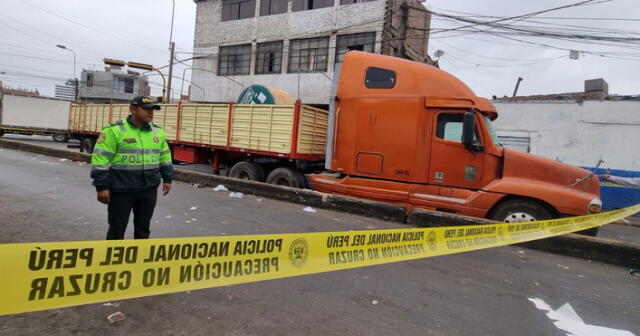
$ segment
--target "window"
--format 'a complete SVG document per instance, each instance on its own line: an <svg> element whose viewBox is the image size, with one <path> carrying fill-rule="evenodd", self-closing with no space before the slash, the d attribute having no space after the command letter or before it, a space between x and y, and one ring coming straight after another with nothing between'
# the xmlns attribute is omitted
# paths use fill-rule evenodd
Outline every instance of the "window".
<svg viewBox="0 0 640 336"><path fill-rule="evenodd" d="M263 16L283 13L287 13L288 0L261 0L260 7L260 16Z"/></svg>
<svg viewBox="0 0 640 336"><path fill-rule="evenodd" d="M267 74L280 73L281 71L282 60L283 42L281 41L276 41L272 42L260 43L257 46L256 59L255 74Z"/></svg>
<svg viewBox="0 0 640 336"><path fill-rule="evenodd" d="M395 87L396 81L396 75L393 71L385 69L375 67L371 67L367 69L365 80L365 86L368 88L382 88L386 89Z"/></svg>
<svg viewBox="0 0 640 336"><path fill-rule="evenodd" d="M483 117L489 131L492 141L497 145L501 145L501 142L496 133L491 120L488 116L484 115L483 116ZM528 141L527 144L528 146Z"/></svg>
<svg viewBox="0 0 640 336"><path fill-rule="evenodd" d="M116 93L133 93L134 85L134 79L129 77L114 77L113 84L113 92Z"/></svg>
<svg viewBox="0 0 640 336"><path fill-rule="evenodd" d="M340 0L340 4L343 5L345 5L357 3L362 3L371 1L375 1L373 0Z"/></svg>
<svg viewBox="0 0 640 336"><path fill-rule="evenodd" d="M504 136L500 136L499 139L500 142L504 147L516 150L525 153L531 153L531 141L530 137L524 137Z"/></svg>
<svg viewBox="0 0 640 336"><path fill-rule="evenodd" d="M327 66L329 37L321 37L321 38L317 38L294 40L290 40L289 61L288 72L326 72Z"/></svg>
<svg viewBox="0 0 640 336"><path fill-rule="evenodd" d="M370 33L363 33L346 35L342 35L337 37L336 48L336 63L342 62L343 57L347 51L356 50L370 52L374 52L375 42L375 31Z"/></svg>
<svg viewBox="0 0 640 336"><path fill-rule="evenodd" d="M321 8L330 7L334 7L334 0L293 0L293 6L292 11L297 11L317 9Z"/></svg>
<svg viewBox="0 0 640 336"><path fill-rule="evenodd" d="M222 0L222 21L226 21L250 18L255 16L255 0Z"/></svg>
<svg viewBox="0 0 640 336"><path fill-rule="evenodd" d="M87 73L86 78L86 86L88 87L92 87L93 85L93 74L89 73Z"/></svg>
<svg viewBox="0 0 640 336"><path fill-rule="evenodd" d="M218 66L218 75L249 75L251 54L251 44L245 45L221 47L220 46Z"/></svg>
<svg viewBox="0 0 640 336"><path fill-rule="evenodd" d="M436 137L442 139L452 141L461 142L462 138L463 128L463 123L464 113L442 113L438 115L437 124ZM479 137L476 129L474 136L474 142L477 142Z"/></svg>

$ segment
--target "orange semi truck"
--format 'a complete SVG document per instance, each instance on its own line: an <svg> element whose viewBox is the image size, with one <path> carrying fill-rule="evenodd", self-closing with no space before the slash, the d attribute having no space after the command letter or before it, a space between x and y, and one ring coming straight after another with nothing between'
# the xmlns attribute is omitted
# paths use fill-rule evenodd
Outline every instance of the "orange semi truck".
<svg viewBox="0 0 640 336"><path fill-rule="evenodd" d="M409 209L422 208L509 222L541 220L564 216L581 215L600 212L602 204L600 199L598 178L589 171L555 161L505 148L500 144L492 126L492 121L499 117L496 109L487 99L478 97L462 82L453 76L432 66L397 58L354 51L347 54L341 67L335 76L329 115L329 125L325 166L331 173L310 174L309 178L312 189L323 192L332 193L403 205Z"/></svg>
<svg viewBox="0 0 640 336"><path fill-rule="evenodd" d="M422 208L505 221L527 221L600 212L601 206L597 177L585 170L543 158L503 148L499 143L491 124L498 116L494 106L486 99L477 97L466 85L453 76L432 66L392 57L354 51L347 53L340 69L335 73L329 112L298 103L287 105L207 104L165 104L153 121L165 129L174 160L189 163L210 163L214 171L234 177L293 187L310 187L314 190L404 205L407 209ZM72 105L69 115L69 134L81 140L81 150L91 152L102 127L128 115L128 105L97 105Z"/></svg>

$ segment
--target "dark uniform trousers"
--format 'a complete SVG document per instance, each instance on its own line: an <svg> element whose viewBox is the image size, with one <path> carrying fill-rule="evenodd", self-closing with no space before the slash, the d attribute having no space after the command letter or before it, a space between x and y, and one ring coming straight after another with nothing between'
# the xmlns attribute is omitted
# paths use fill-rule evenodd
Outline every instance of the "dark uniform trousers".
<svg viewBox="0 0 640 336"><path fill-rule="evenodd" d="M147 239L150 234L150 221L153 214L157 199L157 187L135 192L111 192L111 198L108 207L108 217L109 227L106 240L117 240L124 239L125 233L128 223L130 214L133 209L134 217L134 239Z"/></svg>

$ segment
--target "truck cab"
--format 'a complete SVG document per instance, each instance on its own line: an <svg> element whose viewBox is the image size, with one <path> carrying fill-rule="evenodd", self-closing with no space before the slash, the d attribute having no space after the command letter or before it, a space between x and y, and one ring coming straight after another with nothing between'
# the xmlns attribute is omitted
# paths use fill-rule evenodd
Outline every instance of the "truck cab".
<svg viewBox="0 0 640 336"><path fill-rule="evenodd" d="M499 114L489 100L478 97L462 81L440 69L424 64L388 56L353 51L348 53L335 77L330 110L325 167L333 173L309 175L309 180L314 190L404 205L408 209L421 208L510 222L540 220L571 215L582 215L601 211L598 178L586 170L544 158L503 148L491 126Z"/></svg>

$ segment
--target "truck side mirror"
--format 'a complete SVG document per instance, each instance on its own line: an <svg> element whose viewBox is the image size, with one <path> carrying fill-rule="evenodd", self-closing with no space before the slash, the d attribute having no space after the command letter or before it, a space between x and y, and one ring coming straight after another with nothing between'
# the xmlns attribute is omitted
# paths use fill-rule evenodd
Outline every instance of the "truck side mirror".
<svg viewBox="0 0 640 336"><path fill-rule="evenodd" d="M471 109L464 113L463 120L463 129L461 142L465 145L466 148L474 152L482 152L485 148L479 143L475 143L475 131L476 127L475 110Z"/></svg>
<svg viewBox="0 0 640 336"><path fill-rule="evenodd" d="M468 148L474 143L475 123L475 114L473 110L468 110L470 111L465 112L463 118L463 129L461 142Z"/></svg>

